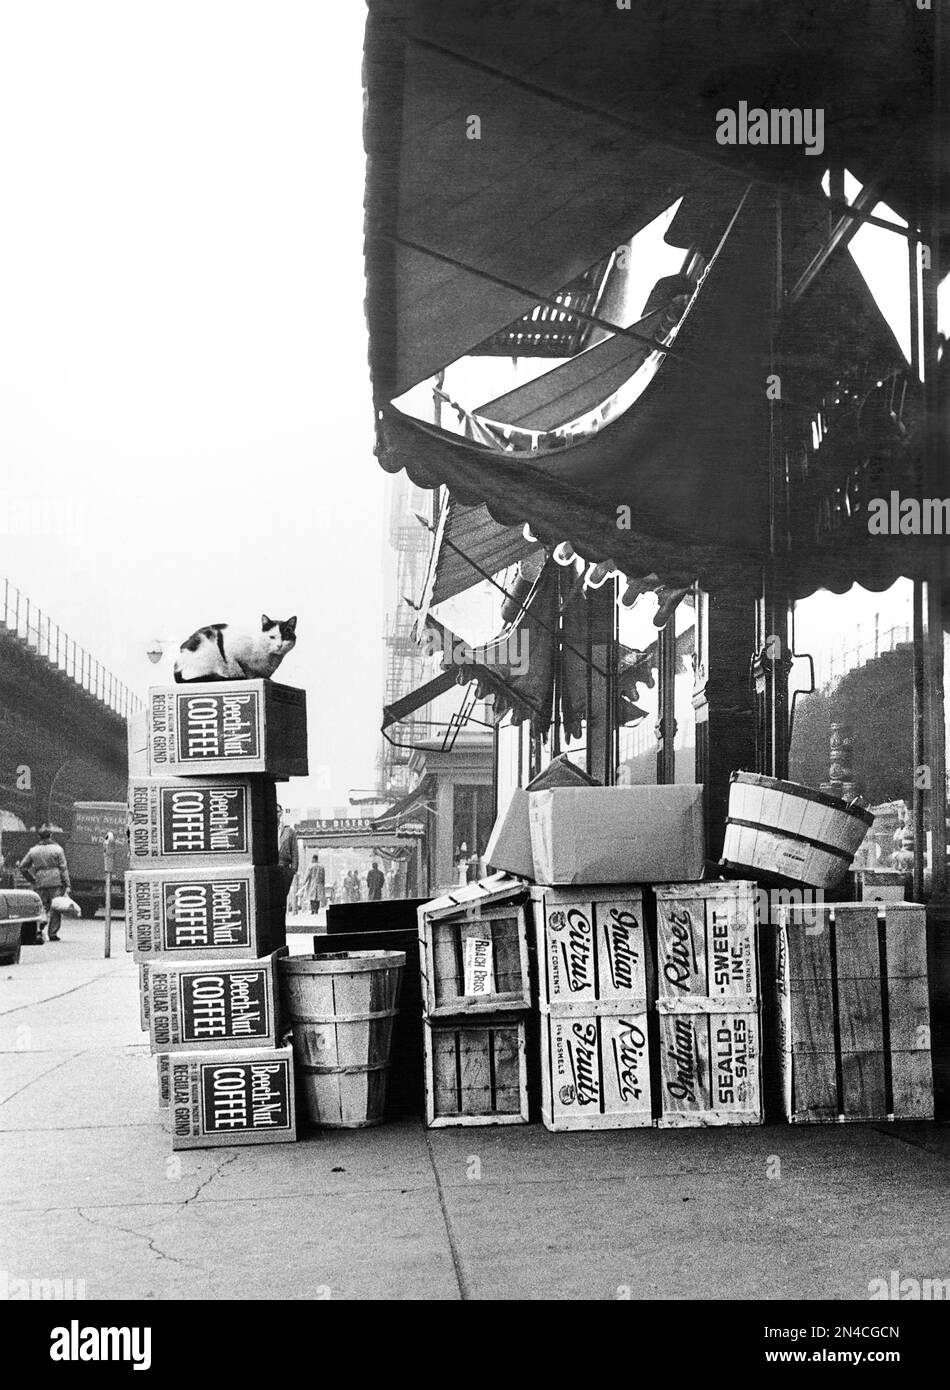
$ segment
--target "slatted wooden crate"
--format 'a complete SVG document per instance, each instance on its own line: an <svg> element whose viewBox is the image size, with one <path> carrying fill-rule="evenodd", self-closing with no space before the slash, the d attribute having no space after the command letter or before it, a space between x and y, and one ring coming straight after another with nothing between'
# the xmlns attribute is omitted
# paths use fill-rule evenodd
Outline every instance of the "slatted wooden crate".
<svg viewBox="0 0 950 1390"><path fill-rule="evenodd" d="M933 1118L933 1094L925 907L907 903L846 903L781 909L778 948L777 982L785 1117L795 1123Z"/></svg>
<svg viewBox="0 0 950 1390"><path fill-rule="evenodd" d="M526 886L521 882L500 873L476 883L468 884L418 908L421 968L426 1016L432 1019L529 1010L531 1001L527 943Z"/></svg>
<svg viewBox="0 0 950 1390"><path fill-rule="evenodd" d="M566 1002L585 1003L604 1000L645 1001L648 991L648 955L644 929L642 889L609 885L602 888L532 888L531 895L538 955L538 985L540 1009Z"/></svg>
<svg viewBox="0 0 950 1390"><path fill-rule="evenodd" d="M661 1127L706 1126L762 1123L760 1027L756 884L747 881L667 884L656 887L658 1013Z"/></svg>
<svg viewBox="0 0 950 1390"><path fill-rule="evenodd" d="M490 1018L469 1018L453 1021L426 1021L424 1028L427 1122L430 1127L519 1124L528 1122L525 1024L523 1015L497 1015Z"/></svg>

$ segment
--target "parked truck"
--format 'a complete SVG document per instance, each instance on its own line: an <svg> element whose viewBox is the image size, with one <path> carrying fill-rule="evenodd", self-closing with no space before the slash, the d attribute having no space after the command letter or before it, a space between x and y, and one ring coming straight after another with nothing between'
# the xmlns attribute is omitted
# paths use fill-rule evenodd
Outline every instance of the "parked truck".
<svg viewBox="0 0 950 1390"><path fill-rule="evenodd" d="M71 828L68 832L54 828L52 838L63 847L68 862L73 899L80 905L84 917L93 917L105 904L105 877L103 844L108 832L113 834L115 851L112 884L112 907L120 912L124 907L124 875L128 865L127 808L125 802L75 802ZM9 874L38 839L38 831L34 829L25 831L4 830L0 844L4 868ZM17 886L26 886L24 878L17 873L13 875Z"/></svg>

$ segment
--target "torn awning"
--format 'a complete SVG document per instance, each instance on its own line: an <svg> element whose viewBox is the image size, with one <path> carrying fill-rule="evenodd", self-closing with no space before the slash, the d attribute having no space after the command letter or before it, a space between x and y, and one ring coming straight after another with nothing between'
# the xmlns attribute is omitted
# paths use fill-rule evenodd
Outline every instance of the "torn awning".
<svg viewBox="0 0 950 1390"><path fill-rule="evenodd" d="M756 588L766 530L768 474L760 443L767 435L767 406L763 368L768 359L773 267L770 242L761 228L761 196L752 191L744 203L676 337L675 346L636 404L593 436L557 453L519 460L409 417L388 405L378 425L380 463L390 472L404 467L419 486L433 488L445 483L454 497L471 506L482 504L497 523L513 527L528 523L533 534L548 545L567 540L588 560L610 560L629 577L656 573L669 585L687 585L697 578L707 583L725 569L747 576L750 588Z"/></svg>
<svg viewBox="0 0 950 1390"><path fill-rule="evenodd" d="M494 576L539 550L539 544L525 539L523 528L502 525L493 519L484 503L471 507L448 494L443 501L436 529L427 577L422 598L422 612L482 582L486 576Z"/></svg>
<svg viewBox="0 0 950 1390"><path fill-rule="evenodd" d="M735 0L714 6L664 0L623 9L601 0L467 0L464 6L437 0L371 0L366 46L367 260L371 359L376 397L390 400L508 325L594 264L682 194L686 195L670 240L707 250L718 235L720 209L750 177L809 198L817 221L822 219L820 180L824 168L841 163L862 181L881 175L881 196L909 217L935 180L948 146L932 118L933 22L888 0L804 7L799 0ZM793 105L824 112L821 150L800 143L722 145L717 140L718 110Z"/></svg>
<svg viewBox="0 0 950 1390"><path fill-rule="evenodd" d="M436 793L436 776L430 773L424 776L417 787L398 800L385 812L373 821L372 828L380 831L396 829L410 812L420 809L429 809L426 804Z"/></svg>

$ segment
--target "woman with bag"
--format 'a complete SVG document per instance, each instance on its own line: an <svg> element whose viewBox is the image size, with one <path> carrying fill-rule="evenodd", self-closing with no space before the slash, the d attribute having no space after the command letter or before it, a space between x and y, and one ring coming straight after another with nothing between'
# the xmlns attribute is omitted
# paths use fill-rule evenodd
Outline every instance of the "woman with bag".
<svg viewBox="0 0 950 1390"><path fill-rule="evenodd" d="M54 906L54 900L70 893L71 887L67 862L64 851L61 846L53 841L50 827L45 824L39 830L39 842L31 848L19 864L19 869L39 894L48 917L48 937L51 942L60 940L61 914L59 908ZM43 940L40 933L37 940Z"/></svg>

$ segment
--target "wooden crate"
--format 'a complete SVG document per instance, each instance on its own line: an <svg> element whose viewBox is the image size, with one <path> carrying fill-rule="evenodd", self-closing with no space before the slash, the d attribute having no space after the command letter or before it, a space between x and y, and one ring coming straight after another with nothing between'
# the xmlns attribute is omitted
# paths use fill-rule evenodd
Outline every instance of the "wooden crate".
<svg viewBox="0 0 950 1390"><path fill-rule="evenodd" d="M660 1127L756 1124L762 1123L760 1015L756 884L747 881L659 885L656 889L658 1054L660 1081Z"/></svg>
<svg viewBox="0 0 950 1390"><path fill-rule="evenodd" d="M451 1022L425 1022L424 1029L427 1124L433 1127L528 1123L525 1029L524 1016L498 1016L488 1018L468 1018Z"/></svg>
<svg viewBox="0 0 950 1390"><path fill-rule="evenodd" d="M277 1046L280 1035L279 998L277 986L277 959L288 952L285 947L260 960L171 961L160 957L141 968L147 971L149 1033L152 1053Z"/></svg>
<svg viewBox="0 0 950 1390"><path fill-rule="evenodd" d="M421 967L426 1016L433 1019L529 1010L531 1002L526 915L527 888L519 881L502 874L464 886L418 908Z"/></svg>
<svg viewBox="0 0 950 1390"><path fill-rule="evenodd" d="M131 931L134 960L147 962L162 954L176 960L260 957L285 944L286 895L279 870L243 864L226 869L204 867L189 869L159 869L126 873L126 919Z"/></svg>
<svg viewBox="0 0 950 1390"><path fill-rule="evenodd" d="M265 777L237 777L206 779L192 777L176 779L132 778L129 784L130 868L151 869L186 865L217 867L236 863L264 865L277 864L276 792L274 783Z"/></svg>
<svg viewBox="0 0 950 1390"><path fill-rule="evenodd" d="M169 1060L169 1121L173 1149L181 1149L296 1141L293 1057L290 1047L269 1050L239 1049L228 1052L196 1052L173 1055Z"/></svg>
<svg viewBox="0 0 950 1390"><path fill-rule="evenodd" d="M168 776L261 773L278 778L308 775L305 691L266 680L253 680L189 683L150 688L147 710L146 749L149 775Z"/></svg>
<svg viewBox="0 0 950 1390"><path fill-rule="evenodd" d="M783 907L780 914L777 977L784 1111L793 1123L933 1118L933 1094L925 907L907 903L843 903L804 908Z"/></svg>
<svg viewBox="0 0 950 1390"><path fill-rule="evenodd" d="M645 1000L636 1000L552 1005L541 1011L540 1028L541 1073L541 1116L546 1129L556 1131L652 1126L652 1111L648 1024Z"/></svg>
<svg viewBox="0 0 950 1390"><path fill-rule="evenodd" d="M645 1001L648 995L648 978L652 973L644 928L642 889L609 885L602 888L532 888L531 893L538 961L538 991L540 1008L564 1002L589 1003L602 1000Z"/></svg>

